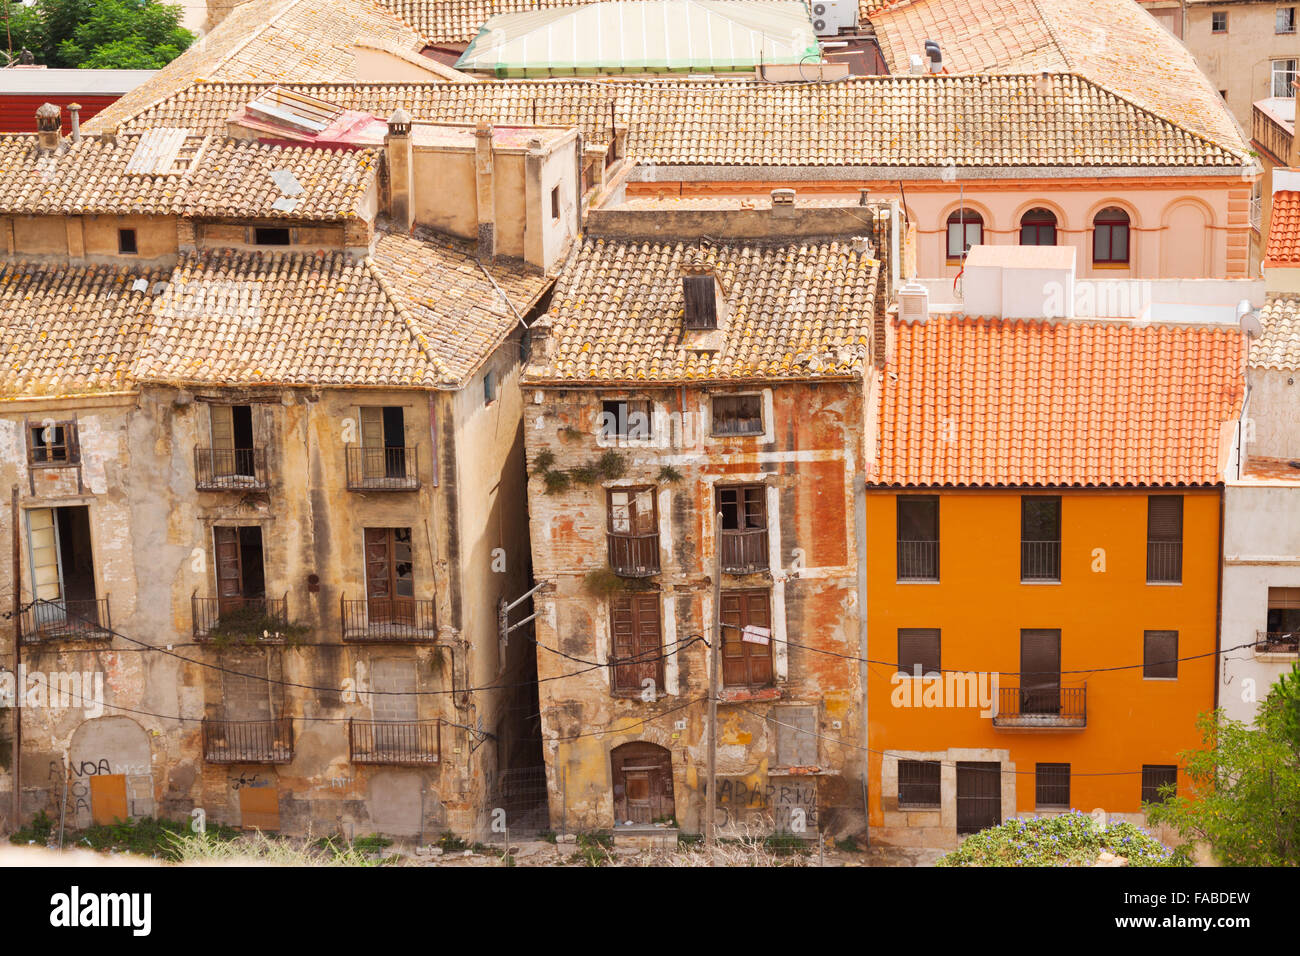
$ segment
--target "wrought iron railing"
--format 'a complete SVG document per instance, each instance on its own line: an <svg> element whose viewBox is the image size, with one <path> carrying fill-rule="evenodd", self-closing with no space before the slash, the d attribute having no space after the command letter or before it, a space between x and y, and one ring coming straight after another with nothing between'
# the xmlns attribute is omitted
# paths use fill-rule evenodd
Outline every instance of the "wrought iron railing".
<svg viewBox="0 0 1300 956"><path fill-rule="evenodd" d="M939 542L935 540L901 540L897 541L897 576L899 580L916 580L937 581L939 577Z"/></svg>
<svg viewBox="0 0 1300 956"><path fill-rule="evenodd" d="M1070 687L1025 687L1018 685L1008 686L1003 684L998 687L998 711L993 717L993 726L1036 727L1082 727L1086 725L1086 685Z"/></svg>
<svg viewBox="0 0 1300 956"><path fill-rule="evenodd" d="M1021 580L1026 581L1060 581L1060 566L1061 546L1059 541L1037 541L1021 540Z"/></svg>
<svg viewBox="0 0 1300 956"><path fill-rule="evenodd" d="M1182 541L1148 541L1147 562L1147 581L1154 583L1181 583Z"/></svg>
<svg viewBox="0 0 1300 956"><path fill-rule="evenodd" d="M38 599L24 612L21 619L23 643L32 644L56 640L111 639L111 623L109 597L96 599L53 601Z"/></svg>
<svg viewBox="0 0 1300 956"><path fill-rule="evenodd" d="M346 447L346 476L348 489L356 491L383 490L417 490L420 486L418 459L419 446L363 446L354 444Z"/></svg>
<svg viewBox="0 0 1300 956"><path fill-rule="evenodd" d="M193 633L196 640L215 640L219 639L277 641L282 640L289 625L286 593L282 598L256 597L236 597L202 598L192 593L192 611Z"/></svg>
<svg viewBox="0 0 1300 956"><path fill-rule="evenodd" d="M196 488L200 490L266 490L269 486L267 475L265 449L261 447L249 448L195 448L195 466Z"/></svg>
<svg viewBox="0 0 1300 956"><path fill-rule="evenodd" d="M418 766L439 763L441 754L441 720L429 721L367 721L349 720L349 757L351 762L358 764L376 764L406 766Z"/></svg>
<svg viewBox="0 0 1300 956"><path fill-rule="evenodd" d="M294 750L293 723L290 717L245 721L204 719L201 724L204 760L210 763L226 764L237 763L263 763L282 764L292 761Z"/></svg>
<svg viewBox="0 0 1300 956"><path fill-rule="evenodd" d="M1300 653L1300 630L1275 632L1269 631L1257 631L1257 638L1256 651L1267 653Z"/></svg>
<svg viewBox="0 0 1300 956"><path fill-rule="evenodd" d="M721 530L721 562L724 573L747 574L765 570L770 567L768 549L768 533L766 528L741 530L727 529Z"/></svg>
<svg viewBox="0 0 1300 956"><path fill-rule="evenodd" d="M611 569L618 575L624 577L643 577L660 573L659 546L659 536L657 532L639 534L607 532L609 563Z"/></svg>
<svg viewBox="0 0 1300 956"><path fill-rule="evenodd" d="M434 641L437 637L436 606L433 599L395 598L373 598L352 600L340 597L340 610L343 641L351 642L394 642L401 643Z"/></svg>

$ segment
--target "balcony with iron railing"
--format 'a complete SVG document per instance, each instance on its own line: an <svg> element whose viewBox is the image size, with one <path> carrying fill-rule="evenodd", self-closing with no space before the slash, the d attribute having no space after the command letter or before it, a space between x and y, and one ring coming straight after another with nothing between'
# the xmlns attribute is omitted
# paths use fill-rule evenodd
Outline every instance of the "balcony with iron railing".
<svg viewBox="0 0 1300 956"><path fill-rule="evenodd" d="M372 446L350 445L345 448L347 488L352 491L411 491L420 489L418 446Z"/></svg>
<svg viewBox="0 0 1300 956"><path fill-rule="evenodd" d="M1257 631L1257 642L1254 649L1257 654L1272 654L1295 655L1300 654L1300 630L1290 631Z"/></svg>
<svg viewBox="0 0 1300 956"><path fill-rule="evenodd" d="M201 722L203 753L205 762L220 764L253 763L283 764L292 761L294 752L293 722L291 718L282 717L268 720L217 720L205 718Z"/></svg>
<svg viewBox="0 0 1300 956"><path fill-rule="evenodd" d="M721 561L723 572L733 574L750 574L768 570L770 566L768 550L768 533L766 527L755 529L723 529L720 533Z"/></svg>
<svg viewBox="0 0 1300 956"><path fill-rule="evenodd" d="M897 541L897 578L901 581L939 581L939 540L901 540Z"/></svg>
<svg viewBox="0 0 1300 956"><path fill-rule="evenodd" d="M349 758L352 763L397 766L425 766L439 763L441 755L441 719L430 721L370 721L348 720Z"/></svg>
<svg viewBox="0 0 1300 956"><path fill-rule="evenodd" d="M196 447L194 452L196 489L204 491L253 491L269 489L267 472L265 448L206 448Z"/></svg>
<svg viewBox="0 0 1300 956"><path fill-rule="evenodd" d="M65 640L108 640L112 637L109 597L95 599L50 601L42 599L35 600L21 616L22 641L25 645Z"/></svg>
<svg viewBox="0 0 1300 956"><path fill-rule="evenodd" d="M1148 541L1147 552L1147 583L1181 583L1182 541Z"/></svg>
<svg viewBox="0 0 1300 956"><path fill-rule="evenodd" d="M193 634L196 641L263 643L282 643L291 629L287 608L287 592L282 598L246 597L199 598L195 592L191 597Z"/></svg>
<svg viewBox="0 0 1300 956"><path fill-rule="evenodd" d="M1060 582L1060 570L1061 546L1058 540L1021 540L1021 581L1038 582Z"/></svg>
<svg viewBox="0 0 1300 956"><path fill-rule="evenodd" d="M646 577L660 573L659 546L659 536L656 532L639 534L612 532L607 532L609 565L616 575L623 577Z"/></svg>
<svg viewBox="0 0 1300 956"><path fill-rule="evenodd" d="M352 643L424 643L437 641L436 602L432 599L398 598L380 598L350 599L340 596L340 608L342 640Z"/></svg>
<svg viewBox="0 0 1300 956"><path fill-rule="evenodd" d="M994 728L1024 730L1072 730L1086 728L1086 685L1070 687L1027 688L1017 685L998 684L998 708L992 719Z"/></svg>

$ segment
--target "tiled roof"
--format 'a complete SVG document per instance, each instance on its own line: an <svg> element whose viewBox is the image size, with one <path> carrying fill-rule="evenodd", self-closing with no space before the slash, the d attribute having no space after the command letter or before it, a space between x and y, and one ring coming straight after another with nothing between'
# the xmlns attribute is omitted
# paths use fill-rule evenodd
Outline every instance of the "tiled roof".
<svg viewBox="0 0 1300 956"><path fill-rule="evenodd" d="M924 41L932 38L940 43L944 69L951 73L979 72L1008 73L1039 71L1079 73L1110 93L1238 154L1247 151L1245 140L1231 114L1186 47L1131 0L915 0L878 12L870 19L892 72L906 73L910 54L924 54Z"/></svg>
<svg viewBox="0 0 1300 956"><path fill-rule="evenodd" d="M134 386L138 381L178 384L445 387L462 385L519 321L473 258L469 243L421 234L416 236L381 234L372 258L352 262L342 253L290 253L210 251L182 256L174 269L142 273L103 267L77 267L8 263L0 274L0 395L67 394ZM493 277L523 314L550 284L543 274L520 263L499 260L491 266Z"/></svg>
<svg viewBox="0 0 1300 956"><path fill-rule="evenodd" d="M499 14L542 10L572 6L584 6L597 0L378 0L381 4L409 24L432 44L464 44L474 39L486 21ZM859 0L860 19L865 20L878 11L908 3L912 0Z"/></svg>
<svg viewBox="0 0 1300 956"><path fill-rule="evenodd" d="M77 269L20 262L0 264L0 396L65 394L115 390L130 387L130 369L146 330L154 283L168 280L168 271L140 272L104 266Z"/></svg>
<svg viewBox="0 0 1300 956"><path fill-rule="evenodd" d="M362 215L361 203L377 177L378 157L374 150L351 151L263 145L255 142L191 137L192 157L176 161L174 172L127 172L142 136L125 132L112 143L91 136L48 153L40 151L35 134L0 135L0 212L23 214L142 214L339 220ZM283 190L272 174L286 183Z"/></svg>
<svg viewBox="0 0 1300 956"><path fill-rule="evenodd" d="M1252 339L1250 353L1250 365L1256 367L1290 370L1300 369L1300 293L1274 293L1268 295L1265 304L1260 313L1262 334Z"/></svg>
<svg viewBox="0 0 1300 956"><path fill-rule="evenodd" d="M203 82L281 79L288 82L328 82L360 79L351 47L359 43L380 48L417 52L423 45L417 32L372 0L249 0L235 7L222 22L154 76L86 122L87 130L99 130L118 124L181 89ZM430 61L431 82L442 67Z"/></svg>
<svg viewBox="0 0 1300 956"><path fill-rule="evenodd" d="M393 85L288 85L292 89L337 105L385 117L400 105L417 121L469 123L487 119L499 124L577 125L589 143L608 143L613 120L629 125L629 153L639 161L667 165L980 166L1240 166L1246 157L1185 131L1080 77L1056 75L1044 86L1036 75L995 75L866 77L834 83L774 84L727 80L606 82L577 79ZM270 86L266 84L199 84L142 113L131 126L189 125L205 132L223 128L227 117Z"/></svg>
<svg viewBox="0 0 1300 956"><path fill-rule="evenodd" d="M926 324L894 323L895 338L883 380L879 458L867 481L879 485L930 486L1164 486L1213 484L1220 481L1227 428L1240 412L1244 388L1245 336L1235 328L1142 326L1085 320L1058 323L933 315Z"/></svg>
<svg viewBox="0 0 1300 956"><path fill-rule="evenodd" d="M1272 202L1269 231L1264 257L1265 265L1277 265L1300 266L1300 191L1279 190L1272 195Z"/></svg>
<svg viewBox="0 0 1300 956"><path fill-rule="evenodd" d="M856 250L851 239L786 245L724 244L702 247L693 243L664 241L617 241L588 238L559 275L547 318L550 340L546 355L525 371L529 381L664 383L854 377L862 374L869 351L881 263ZM688 349L683 328L682 266L716 269L724 289L730 315L720 327L721 348L713 352Z"/></svg>

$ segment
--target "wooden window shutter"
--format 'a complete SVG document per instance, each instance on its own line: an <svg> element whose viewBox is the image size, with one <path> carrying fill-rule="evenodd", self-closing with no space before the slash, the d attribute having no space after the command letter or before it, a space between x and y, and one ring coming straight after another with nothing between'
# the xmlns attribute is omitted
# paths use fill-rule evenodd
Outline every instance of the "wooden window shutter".
<svg viewBox="0 0 1300 956"><path fill-rule="evenodd" d="M640 694L646 679L652 680L657 694L662 692L664 683L663 670L660 607L660 596L657 592L616 597L611 602L611 628L614 664L613 671L613 687L616 692Z"/></svg>
<svg viewBox="0 0 1300 956"><path fill-rule="evenodd" d="M1268 609L1273 610L1300 610L1300 587L1270 587L1268 591Z"/></svg>
<svg viewBox="0 0 1300 956"><path fill-rule="evenodd" d="M1154 541L1182 541L1183 496L1153 496L1148 499L1149 504L1148 519L1148 539Z"/></svg>
<svg viewBox="0 0 1300 956"><path fill-rule="evenodd" d="M1168 679L1177 677L1177 631L1146 630L1144 634L1144 662L1143 677L1148 678L1163 678Z"/></svg>
<svg viewBox="0 0 1300 956"><path fill-rule="evenodd" d="M923 675L940 672L941 648L941 633L939 629L910 628L898 630L898 664L900 672L915 676L917 663Z"/></svg>

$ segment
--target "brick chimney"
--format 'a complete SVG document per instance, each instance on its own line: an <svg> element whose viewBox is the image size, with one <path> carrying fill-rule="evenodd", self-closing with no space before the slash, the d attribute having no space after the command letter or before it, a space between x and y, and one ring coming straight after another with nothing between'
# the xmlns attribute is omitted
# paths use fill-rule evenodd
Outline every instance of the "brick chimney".
<svg viewBox="0 0 1300 956"><path fill-rule="evenodd" d="M479 122L475 131L475 159L478 241L478 254L480 259L492 259L495 255L496 249L495 226L495 192L493 158L493 127L485 122Z"/></svg>
<svg viewBox="0 0 1300 956"><path fill-rule="evenodd" d="M61 141L61 112L58 106L47 102L37 109L36 115L39 145L42 150L53 151L57 149Z"/></svg>
<svg viewBox="0 0 1300 956"><path fill-rule="evenodd" d="M388 119L385 140L386 159L388 166L388 215L404 231L410 231L414 220L413 165L410 115L399 107Z"/></svg>

